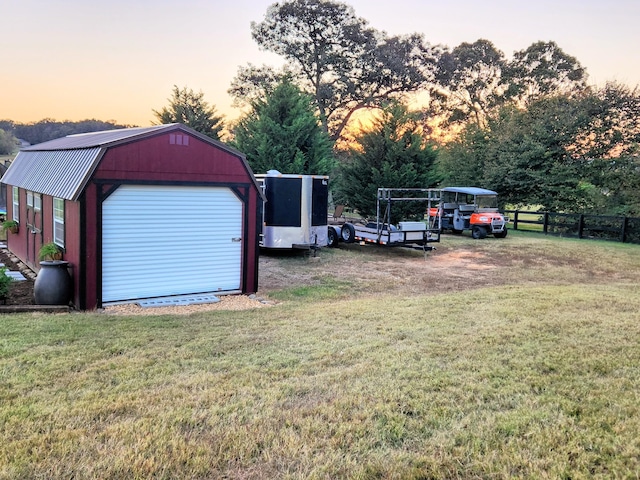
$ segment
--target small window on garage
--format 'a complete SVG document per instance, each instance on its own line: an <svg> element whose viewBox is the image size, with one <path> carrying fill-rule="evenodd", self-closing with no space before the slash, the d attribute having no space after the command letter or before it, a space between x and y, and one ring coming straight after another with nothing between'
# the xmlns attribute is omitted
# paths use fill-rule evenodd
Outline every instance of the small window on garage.
<svg viewBox="0 0 640 480"><path fill-rule="evenodd" d="M19 188L15 186L12 189L12 201L13 205L12 212L12 219L18 222L19 220L19 210L20 212L19 204Z"/></svg>
<svg viewBox="0 0 640 480"><path fill-rule="evenodd" d="M64 248L65 227L64 208L64 200L59 198L53 198L53 235L54 243Z"/></svg>

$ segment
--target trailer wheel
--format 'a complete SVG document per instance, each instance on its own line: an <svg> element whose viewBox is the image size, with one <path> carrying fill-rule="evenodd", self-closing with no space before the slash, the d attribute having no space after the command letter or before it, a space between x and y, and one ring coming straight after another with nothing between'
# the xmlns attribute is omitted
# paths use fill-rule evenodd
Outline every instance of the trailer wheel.
<svg viewBox="0 0 640 480"><path fill-rule="evenodd" d="M349 223L345 223L342 227L341 232L341 236L342 240L346 243L353 243L355 239L355 229L353 225Z"/></svg>
<svg viewBox="0 0 640 480"><path fill-rule="evenodd" d="M494 233L494 237L499 238L504 238L507 236L508 232L507 228L505 227L502 232L498 232Z"/></svg>
<svg viewBox="0 0 640 480"><path fill-rule="evenodd" d="M336 231L334 227L329 226L328 229L327 235L328 239L328 246L331 247L336 247L339 241L339 239Z"/></svg>
<svg viewBox="0 0 640 480"><path fill-rule="evenodd" d="M483 227L478 225L474 225L472 228L472 238L475 239L482 239L486 238L487 234L487 230Z"/></svg>

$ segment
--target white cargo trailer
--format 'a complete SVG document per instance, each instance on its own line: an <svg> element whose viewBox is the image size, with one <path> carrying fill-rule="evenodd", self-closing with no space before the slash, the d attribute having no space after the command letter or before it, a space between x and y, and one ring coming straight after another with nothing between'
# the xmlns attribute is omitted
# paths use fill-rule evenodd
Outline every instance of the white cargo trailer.
<svg viewBox="0 0 640 480"><path fill-rule="evenodd" d="M255 175L258 182L262 187L266 200L263 206L263 216L262 231L260 237L260 247L274 249L314 249L327 246L328 203L329 176L282 174L277 171L269 171L268 173Z"/></svg>

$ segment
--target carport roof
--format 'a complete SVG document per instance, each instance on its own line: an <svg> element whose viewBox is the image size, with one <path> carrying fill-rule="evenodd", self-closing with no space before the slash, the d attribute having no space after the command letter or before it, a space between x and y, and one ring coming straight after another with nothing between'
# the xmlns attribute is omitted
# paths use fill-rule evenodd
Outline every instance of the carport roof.
<svg viewBox="0 0 640 480"><path fill-rule="evenodd" d="M238 157L244 162L248 172L252 173L243 154L221 142L212 139L181 124L167 124L158 126L129 128L72 135L21 149L2 179L3 183L47 195L74 201L78 199L98 165L107 148L157 135L168 131L182 130L222 149Z"/></svg>

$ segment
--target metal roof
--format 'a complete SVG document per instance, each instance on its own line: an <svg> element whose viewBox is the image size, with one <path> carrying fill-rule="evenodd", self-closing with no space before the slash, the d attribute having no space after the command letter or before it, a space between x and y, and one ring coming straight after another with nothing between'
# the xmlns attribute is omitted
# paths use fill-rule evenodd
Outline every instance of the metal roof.
<svg viewBox="0 0 640 480"><path fill-rule="evenodd" d="M468 194L473 195L497 195L497 192L490 190L477 187L446 187L441 189L444 192L452 192Z"/></svg>
<svg viewBox="0 0 640 480"><path fill-rule="evenodd" d="M2 183L20 187L28 190L69 200L77 200L88 179L102 156L103 150L99 147L85 149L52 151L20 151L2 178Z"/></svg>
<svg viewBox="0 0 640 480"><path fill-rule="evenodd" d="M249 172L253 176L243 154L221 142L212 139L181 124L168 124L155 126L130 128L71 135L24 148L17 155L7 171L2 177L1 182L9 185L16 186L32 191L74 201L78 199L99 163L107 148L142 139L169 131L182 130L222 149L240 158Z"/></svg>
<svg viewBox="0 0 640 480"><path fill-rule="evenodd" d="M142 138L161 131L173 128L179 124L168 124L150 127L138 127L86 133L70 135L31 146L21 149L21 151L42 151L61 150L80 149L96 147L109 146L125 141L130 141L135 139Z"/></svg>

